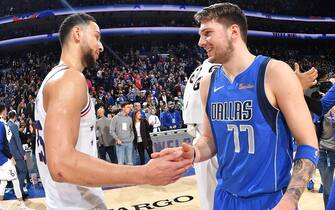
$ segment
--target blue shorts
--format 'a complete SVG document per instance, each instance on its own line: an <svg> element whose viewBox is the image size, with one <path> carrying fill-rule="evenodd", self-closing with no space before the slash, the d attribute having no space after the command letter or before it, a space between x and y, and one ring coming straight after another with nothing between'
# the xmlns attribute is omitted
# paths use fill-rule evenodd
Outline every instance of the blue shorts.
<svg viewBox="0 0 335 210"><path fill-rule="evenodd" d="M215 193L213 210L270 210L272 209L278 204L282 197L284 193L280 191L273 193L266 194L250 197L244 198L246 197L238 197L227 192L221 189L216 188Z"/></svg>

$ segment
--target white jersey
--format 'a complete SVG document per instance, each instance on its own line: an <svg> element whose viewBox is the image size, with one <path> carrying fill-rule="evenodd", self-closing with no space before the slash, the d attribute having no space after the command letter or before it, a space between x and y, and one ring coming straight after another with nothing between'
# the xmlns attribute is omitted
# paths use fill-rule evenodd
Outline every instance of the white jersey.
<svg viewBox="0 0 335 210"><path fill-rule="evenodd" d="M220 68L222 65L209 63L206 59L201 66L197 67L190 77L187 83L184 94L184 103L183 118L186 125L187 123L187 131L191 136L195 137L193 140L193 145L195 145L201 135L202 131L202 120L204 111L201 100L200 91L200 80L205 76L212 73L216 68ZM216 156L208 160L199 163L195 163L194 166L197 182L197 184L201 206L201 210L206 210L213 209L214 197L214 191L216 187L217 183L216 178L216 174L218 166L218 162Z"/></svg>
<svg viewBox="0 0 335 210"><path fill-rule="evenodd" d="M213 64L211 63L207 60L205 60L201 66L197 67L188 80L188 81L185 88L184 96L183 119L185 124L198 124L202 123L202 119L204 111L202 105L200 93L200 80L205 76L212 73L215 69L221 67L221 65L217 64Z"/></svg>
<svg viewBox="0 0 335 210"><path fill-rule="evenodd" d="M37 133L36 144L36 154L37 164L46 195L47 210L58 210L62 209L71 210L106 209L104 202L103 192L101 188L93 188L64 183L54 182L47 167L48 156L47 158L45 152L44 133L44 129L46 113L43 106L43 90L48 81L54 76L68 68L66 65L58 65L51 70L43 81L38 93L36 100L35 116ZM97 157L97 150L95 129L96 119L94 107L88 93L87 92L88 102L81 114L79 134L76 146L76 150L91 156ZM62 123L61 118L58 123Z"/></svg>

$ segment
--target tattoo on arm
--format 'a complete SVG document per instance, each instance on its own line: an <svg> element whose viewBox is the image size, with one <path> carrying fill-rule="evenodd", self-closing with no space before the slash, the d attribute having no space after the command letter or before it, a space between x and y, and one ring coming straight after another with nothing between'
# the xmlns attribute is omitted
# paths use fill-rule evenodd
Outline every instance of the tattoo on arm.
<svg viewBox="0 0 335 210"><path fill-rule="evenodd" d="M303 193L307 183L310 179L315 169L314 165L310 160L306 159L298 159L294 161L293 172L291 180L289 184L286 192L285 195L286 196L294 203L296 207L298 206L298 202L302 194Z"/></svg>

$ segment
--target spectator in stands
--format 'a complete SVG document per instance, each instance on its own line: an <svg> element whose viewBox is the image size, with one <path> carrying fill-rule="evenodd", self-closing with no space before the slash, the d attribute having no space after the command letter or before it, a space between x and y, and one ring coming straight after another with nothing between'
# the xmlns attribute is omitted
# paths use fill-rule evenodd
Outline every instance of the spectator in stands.
<svg viewBox="0 0 335 210"><path fill-rule="evenodd" d="M164 89L161 93L161 97L160 95L159 100L165 102L165 104L167 104L169 100L170 102L172 99L167 97L166 92Z"/></svg>
<svg viewBox="0 0 335 210"><path fill-rule="evenodd" d="M152 148L152 143L150 135L150 129L151 131L149 124L147 120L141 116L141 114L140 110L135 110L133 116L133 123L134 141L134 145L140 156L140 159L141 165L145 165L145 150L150 158L153 151Z"/></svg>
<svg viewBox="0 0 335 210"><path fill-rule="evenodd" d="M143 110L142 108L144 115L145 113L145 119L147 119L148 120L151 114L151 112L149 110L148 104L149 103L145 102L141 105L143 105Z"/></svg>
<svg viewBox="0 0 335 210"><path fill-rule="evenodd" d="M132 165L133 163L133 142L134 138L133 127L132 119L129 115L130 111L130 108L129 103L125 102L121 105L121 110L117 115L113 117L112 122L110 128L110 132L112 136L116 141L116 150L118 162L118 164L122 164L127 163L125 164Z"/></svg>
<svg viewBox="0 0 335 210"><path fill-rule="evenodd" d="M125 95L124 97L123 91L120 91L117 99L116 100L117 104L121 104L128 101L127 97Z"/></svg>
<svg viewBox="0 0 335 210"><path fill-rule="evenodd" d="M156 110L154 107L150 109L151 113L151 114L148 119L149 125L152 126L153 130L153 134L154 133L160 132L160 128L161 124L159 117L156 114Z"/></svg>
<svg viewBox="0 0 335 210"><path fill-rule="evenodd" d="M112 163L117 163L117 159L115 147L115 141L109 131L111 124L111 120L107 119L105 115L105 111L103 107L100 107L97 112L97 115L99 118L96 123L96 131L98 142L98 149L99 157L104 160L108 160L106 158L106 153L107 153Z"/></svg>
<svg viewBox="0 0 335 210"><path fill-rule="evenodd" d="M21 192L23 196L24 198L25 196L23 189L24 185L27 175L28 172L26 164L27 157L22 145L22 143L19 134L19 129L15 122L17 118L16 114L17 113L13 110L8 113L8 115L9 119L8 124L12 134L9 144L10 151L15 160L16 164L17 165L15 165L18 176L20 187Z"/></svg>
<svg viewBox="0 0 335 210"><path fill-rule="evenodd" d="M142 110L141 103L137 102L136 102L133 104L134 108L134 112L131 112L131 117L133 117L133 113L136 111L140 111L141 115L142 118L145 119L146 119L146 116L144 111Z"/></svg>
<svg viewBox="0 0 335 210"><path fill-rule="evenodd" d="M164 119L166 119L165 116L168 112L168 108L164 101L162 101L162 102L159 109L160 113L159 116L161 124L161 131L164 131L169 129L169 125L168 122Z"/></svg>
<svg viewBox="0 0 335 210"><path fill-rule="evenodd" d="M34 121L34 114L35 104L34 97L31 95L28 96L28 101L29 101L27 105L27 117L33 119Z"/></svg>
<svg viewBox="0 0 335 210"><path fill-rule="evenodd" d="M161 121L163 126L169 129L177 129L181 128L182 122L181 116L179 112L175 109L175 105L174 102L170 101L168 104L168 110L166 113L165 111L162 117L161 116Z"/></svg>
<svg viewBox="0 0 335 210"><path fill-rule="evenodd" d="M27 112L26 108L26 104L24 99L22 97L20 104L18 106L17 111L17 115L20 116L23 114L26 115L26 110Z"/></svg>
<svg viewBox="0 0 335 210"><path fill-rule="evenodd" d="M22 128L19 128L20 133L23 132L27 139L26 141L28 145L31 150L32 156L33 166L31 170L32 173L36 173L38 175L39 171L38 173L36 158L35 152L36 144L36 133L35 124L32 119L28 118L26 121L26 126Z"/></svg>

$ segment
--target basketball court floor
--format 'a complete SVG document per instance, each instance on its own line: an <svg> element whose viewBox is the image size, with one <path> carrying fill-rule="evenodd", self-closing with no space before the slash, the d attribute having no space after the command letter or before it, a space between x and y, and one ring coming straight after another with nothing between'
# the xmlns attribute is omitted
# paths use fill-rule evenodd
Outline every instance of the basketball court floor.
<svg viewBox="0 0 335 210"><path fill-rule="evenodd" d="M147 185L122 187L104 190L107 207L111 210L143 210L148 209L171 210L196 210L200 209L200 205L198 196L195 175L184 177L175 183L165 186L151 186ZM317 192L310 192L306 190L300 201L299 210L324 210L322 196L322 194ZM38 198L34 199L27 201L28 206L36 209L37 210L45 210L44 198ZM18 210L17 202L14 199L9 201L3 201L6 210ZM319 189L320 179L318 173L314 179L315 183L315 189Z"/></svg>

